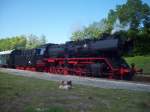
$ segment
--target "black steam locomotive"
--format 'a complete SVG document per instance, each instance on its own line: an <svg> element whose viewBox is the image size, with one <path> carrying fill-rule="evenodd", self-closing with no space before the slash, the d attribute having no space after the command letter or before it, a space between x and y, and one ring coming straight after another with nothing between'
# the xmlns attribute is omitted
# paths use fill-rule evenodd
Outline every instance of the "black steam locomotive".
<svg viewBox="0 0 150 112"><path fill-rule="evenodd" d="M100 39L94 40L90 39L86 39L81 41L73 41L67 42L64 44L53 44L51 43L43 45L37 48L25 50L14 50L6 53L2 52L0 52L0 65L3 67L15 68L18 69L35 71L46 72L60 74L69 75L67 74L74 75L82 76L99 77L107 77L109 78L130 80L134 74L128 65L122 57L123 52L128 52L132 45L132 42L123 40L115 36L107 36L109 37L104 37Z"/></svg>

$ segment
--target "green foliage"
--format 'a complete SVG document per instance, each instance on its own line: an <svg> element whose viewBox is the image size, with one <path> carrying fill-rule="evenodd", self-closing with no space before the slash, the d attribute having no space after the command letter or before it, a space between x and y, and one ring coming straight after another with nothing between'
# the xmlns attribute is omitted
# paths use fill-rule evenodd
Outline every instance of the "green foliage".
<svg viewBox="0 0 150 112"><path fill-rule="evenodd" d="M0 39L0 51L10 50L15 49L21 49L30 48L34 48L38 46L46 43L46 38L43 34L41 37L38 37L34 35L24 36L26 35L20 35L22 36L17 36L13 37Z"/></svg>
<svg viewBox="0 0 150 112"><path fill-rule="evenodd" d="M134 52L135 55L143 55L150 54L150 36L148 32L145 32L144 30L139 32L137 37L135 41Z"/></svg>
<svg viewBox="0 0 150 112"><path fill-rule="evenodd" d="M132 57L127 57L125 58L128 64L131 65L133 63L135 63L137 68L142 68L144 73L150 73L150 56L136 56Z"/></svg>
<svg viewBox="0 0 150 112"><path fill-rule="evenodd" d="M95 39L100 38L103 33L108 31L109 29L109 25L107 25L107 23L105 19L100 20L99 22L95 22L91 24L87 27L84 27L82 31L81 30L73 32L71 38L71 40L75 41L79 40L77 41L89 38L92 39L90 38Z"/></svg>
<svg viewBox="0 0 150 112"><path fill-rule="evenodd" d="M85 28L84 33L85 31L85 35L87 38L91 38L92 36L93 40L95 38L99 38L102 32L98 26L98 24L96 23L94 23L89 26L90 27Z"/></svg>
<svg viewBox="0 0 150 112"><path fill-rule="evenodd" d="M111 9L108 14L107 18L107 22L109 23L112 28L113 26L113 25L117 19L119 19L121 24L125 25L130 24L130 30L138 31L138 30L142 28L142 26L145 28L150 28L150 8L146 3L142 3L142 1L140 0L127 0L127 2L126 3L121 5L117 5L115 9L113 10Z"/></svg>
<svg viewBox="0 0 150 112"><path fill-rule="evenodd" d="M8 50L17 49L22 49L26 47L26 43L27 41L25 36L16 36L16 37L1 39L0 40L0 51Z"/></svg>
<svg viewBox="0 0 150 112"><path fill-rule="evenodd" d="M77 32L73 32L72 35L71 40L72 40L76 41L85 39L85 33L82 31L75 31Z"/></svg>
<svg viewBox="0 0 150 112"><path fill-rule="evenodd" d="M108 26L109 24L109 30L111 33L112 28L113 30L113 25L117 19L116 11L115 11L111 9L108 14L107 21L106 19Z"/></svg>
<svg viewBox="0 0 150 112"><path fill-rule="evenodd" d="M116 18L120 18L119 19L122 24L125 24L130 23L130 29L135 29L133 30L139 29L141 24L145 26L146 25L150 22L149 20L150 16L149 18L150 12L150 7L146 4L142 3L142 1L140 0L127 0L127 2L125 4L116 6L116 9L114 10L110 10L109 14L108 15L108 21L111 21L112 25L115 22Z"/></svg>
<svg viewBox="0 0 150 112"><path fill-rule="evenodd" d="M27 38L26 36L27 40L26 48L34 48L46 43L46 38L43 34L41 37L39 37L35 35L31 34L32 35L28 35Z"/></svg>

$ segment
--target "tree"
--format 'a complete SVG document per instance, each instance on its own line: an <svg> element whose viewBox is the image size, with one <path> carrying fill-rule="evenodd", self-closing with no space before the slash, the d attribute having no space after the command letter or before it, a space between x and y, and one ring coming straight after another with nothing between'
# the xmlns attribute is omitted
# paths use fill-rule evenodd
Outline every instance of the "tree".
<svg viewBox="0 0 150 112"><path fill-rule="evenodd" d="M45 43L45 37L44 36L40 38L41 37L39 37L35 35L31 34L27 36L27 41L26 48L30 48L28 49L33 48L40 46L40 45Z"/></svg>
<svg viewBox="0 0 150 112"><path fill-rule="evenodd" d="M109 12L106 20L108 27L109 31L108 29L109 33L112 31L113 27L113 25L117 19L117 16L116 11L115 11L111 9Z"/></svg>
<svg viewBox="0 0 150 112"><path fill-rule="evenodd" d="M84 31L85 33L86 38L90 38L95 39L100 37L101 33L100 29L92 25L90 26L84 29L86 30Z"/></svg>
<svg viewBox="0 0 150 112"><path fill-rule="evenodd" d="M41 45L46 43L47 39L46 41L46 36L45 35L41 35L40 39L40 43Z"/></svg>
<svg viewBox="0 0 150 112"><path fill-rule="evenodd" d="M103 19L98 22L94 22L87 27L83 27L83 30L78 30L72 33L71 40L75 40L75 41L79 40L88 39L86 38L91 39L95 39L100 38L103 33L108 31L109 29L109 25L107 25L106 19Z"/></svg>
<svg viewBox="0 0 150 112"><path fill-rule="evenodd" d="M19 36L16 36L12 42L13 42L12 47L12 49L25 49L26 47L27 40L25 36L23 35Z"/></svg>
<svg viewBox="0 0 150 112"><path fill-rule="evenodd" d="M11 37L0 39L0 51L10 50L17 49L23 49L30 48L34 48L41 45L46 43L46 38L43 34L41 37L39 37L35 35L32 34L27 36L25 35L23 35Z"/></svg>
<svg viewBox="0 0 150 112"><path fill-rule="evenodd" d="M116 6L116 9L114 10L110 10L107 18L108 24L109 22L112 26L118 17L120 21L120 22L125 25L129 23L130 23L130 29L135 30L140 30L138 29L142 27L140 26L144 26L144 27L149 23L149 19L147 18L150 18L150 7L146 4L141 2L143 1L140 0L127 0L127 2L125 4Z"/></svg>
<svg viewBox="0 0 150 112"><path fill-rule="evenodd" d="M26 43L27 41L25 36L16 36L14 37L2 39L0 39L0 51L8 50L17 49L24 49L26 47Z"/></svg>
<svg viewBox="0 0 150 112"><path fill-rule="evenodd" d="M150 6L145 3L144 3L140 0L127 0L127 2L126 3L121 5L117 5L115 9L114 10L110 10L107 17L107 23L111 26L110 29L111 27L113 32L115 28L114 25L118 18L119 22L120 20L121 27L124 27L129 25L129 29L127 30L126 31L126 38L130 38L134 39L134 50L133 48L134 54L138 55L145 54L150 52L149 45L150 47L150 35L149 37L150 31Z"/></svg>
<svg viewBox="0 0 150 112"><path fill-rule="evenodd" d="M71 40L76 41L82 40L85 39L85 35L84 31L83 31L77 30L79 31L76 31L72 33Z"/></svg>

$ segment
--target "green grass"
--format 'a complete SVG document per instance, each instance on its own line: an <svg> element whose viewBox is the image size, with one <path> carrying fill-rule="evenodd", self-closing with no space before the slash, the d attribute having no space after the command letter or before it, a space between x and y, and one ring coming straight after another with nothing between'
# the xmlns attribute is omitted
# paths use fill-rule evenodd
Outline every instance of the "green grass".
<svg viewBox="0 0 150 112"><path fill-rule="evenodd" d="M37 79L22 77L7 74L1 73L0 74L0 112L149 112L150 110L150 92L141 92L124 90L108 89L103 89L92 87L76 85L73 85L73 89L69 90L62 90L58 89L58 83L52 81L48 81Z"/></svg>
<svg viewBox="0 0 150 112"><path fill-rule="evenodd" d="M150 56L134 56L136 57L131 57L125 58L128 63L128 64L135 63L136 67L141 68L145 71L142 72L146 73L150 73Z"/></svg>

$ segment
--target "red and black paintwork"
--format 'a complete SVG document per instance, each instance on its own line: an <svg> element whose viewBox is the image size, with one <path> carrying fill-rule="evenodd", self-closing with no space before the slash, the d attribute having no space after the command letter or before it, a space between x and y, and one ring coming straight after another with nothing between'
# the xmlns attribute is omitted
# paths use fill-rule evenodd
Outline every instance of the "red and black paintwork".
<svg viewBox="0 0 150 112"><path fill-rule="evenodd" d="M82 41L76 42L71 41L64 44L46 44L34 49L26 50L14 50L10 55L10 57L8 61L8 67L24 70L38 71L45 72L60 74L69 75L87 76L90 77L106 77L110 79L121 79L130 80L134 74L126 62L122 58L122 53L129 50L126 48L130 48L130 42L121 40L117 38L111 37L106 37L108 38L104 38L97 40L91 40L87 39Z"/></svg>

